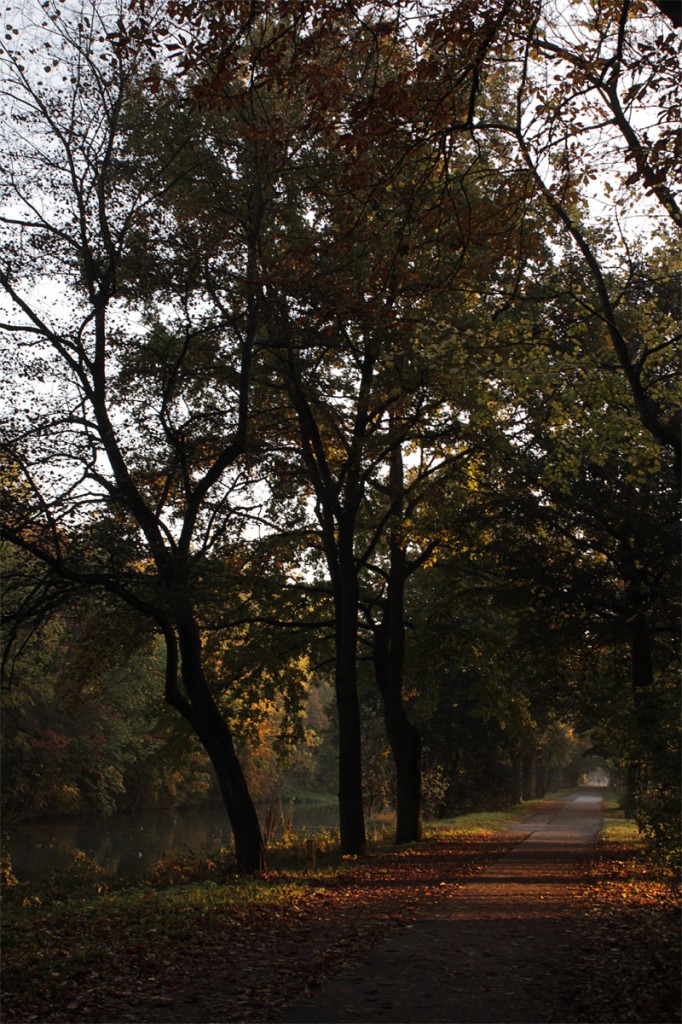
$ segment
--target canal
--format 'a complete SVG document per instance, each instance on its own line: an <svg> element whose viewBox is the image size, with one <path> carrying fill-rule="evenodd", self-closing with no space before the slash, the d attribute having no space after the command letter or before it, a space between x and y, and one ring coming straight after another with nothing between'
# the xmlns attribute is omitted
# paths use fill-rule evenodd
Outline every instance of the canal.
<svg viewBox="0 0 682 1024"><path fill-rule="evenodd" d="M230 843L231 831L225 811L218 807L199 811L157 811L108 817L87 817L25 822L15 826L3 824L3 845L9 852L14 872L20 881L41 882L54 871L64 870L70 864L74 850L79 850L95 860L113 877L134 879L145 874L156 861L167 856L181 854L201 857ZM312 832L323 827L334 828L338 826L338 807L335 800L327 804L284 804L281 813L294 830ZM262 822L269 812L280 819L280 808L258 807Z"/></svg>

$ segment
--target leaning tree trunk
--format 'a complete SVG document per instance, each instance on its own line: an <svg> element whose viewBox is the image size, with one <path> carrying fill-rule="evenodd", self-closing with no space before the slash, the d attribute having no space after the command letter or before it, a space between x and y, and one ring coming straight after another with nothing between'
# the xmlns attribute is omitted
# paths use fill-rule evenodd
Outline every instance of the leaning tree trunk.
<svg viewBox="0 0 682 1024"><path fill-rule="evenodd" d="M229 728L215 706L201 710L195 729L212 763L233 832L238 867L247 874L264 870L266 866L265 849L258 817L233 742Z"/></svg>
<svg viewBox="0 0 682 1024"><path fill-rule="evenodd" d="M231 731L215 702L208 686L203 668L200 636L194 622L177 628L177 637L179 642L181 675L186 696L177 688L177 674L172 665L167 675L166 699L182 714L192 727L207 753L214 769L233 833L238 868L247 873L262 871L266 867L265 850L258 818L239 759L235 750ZM169 651L169 659L177 659L176 653Z"/></svg>

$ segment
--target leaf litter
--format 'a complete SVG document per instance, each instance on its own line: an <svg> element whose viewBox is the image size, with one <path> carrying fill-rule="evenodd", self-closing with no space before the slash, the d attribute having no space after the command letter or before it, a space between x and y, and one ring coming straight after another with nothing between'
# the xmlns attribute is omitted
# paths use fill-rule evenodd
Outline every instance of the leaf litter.
<svg viewBox="0 0 682 1024"><path fill-rule="evenodd" d="M87 903L28 908L4 921L2 1021L48 1024L63 1022L95 1024L205 1024L209 1022L276 1022L291 1005L299 1003L338 972L349 971L380 938L393 934L397 943L434 901L451 895L518 843L524 835L492 832L483 836L462 834L428 838L420 845L359 859L311 874L270 872L252 882L179 886L169 891L115 893ZM577 862L575 879L565 893L575 920L575 943L567 986L579 971L585 980L577 996L571 985L561 1020L586 1022L619 1021L663 1022L679 1020L679 903L672 892L620 850L602 848L589 864ZM472 963L474 973L488 986L502 983L489 972L490 959Z"/></svg>

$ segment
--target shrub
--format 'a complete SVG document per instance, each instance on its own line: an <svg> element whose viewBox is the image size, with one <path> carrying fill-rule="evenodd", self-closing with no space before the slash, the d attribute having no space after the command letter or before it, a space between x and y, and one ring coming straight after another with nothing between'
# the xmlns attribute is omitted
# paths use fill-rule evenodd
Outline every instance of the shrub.
<svg viewBox="0 0 682 1024"><path fill-rule="evenodd" d="M195 858L191 854L175 853L158 860L148 872L147 881L155 887L162 888L210 880L223 882L234 869L235 865L234 851L222 846L210 856L203 858Z"/></svg>
<svg viewBox="0 0 682 1024"><path fill-rule="evenodd" d="M106 894L110 889L111 877L108 871L97 862L95 858L88 856L83 850L73 849L70 863L65 869L52 871L47 882L47 894L52 898L58 899L67 898L72 896L79 897Z"/></svg>

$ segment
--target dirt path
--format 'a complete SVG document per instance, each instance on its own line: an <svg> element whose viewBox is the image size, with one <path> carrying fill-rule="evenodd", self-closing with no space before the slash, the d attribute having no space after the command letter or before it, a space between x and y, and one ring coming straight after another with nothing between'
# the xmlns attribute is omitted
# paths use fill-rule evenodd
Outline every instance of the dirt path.
<svg viewBox="0 0 682 1024"><path fill-rule="evenodd" d="M282 1019L289 1024L319 1024L389 1022L393 1024L416 1022L462 1024L572 1020L570 1004L580 986L579 970L575 964L575 914L570 896L581 886L580 863L589 856L590 846L601 825L601 800L598 791L585 791L573 797L553 815L535 815L514 828L531 835L472 882L417 914L409 926L380 943L361 961L326 984L313 999L290 1009Z"/></svg>

